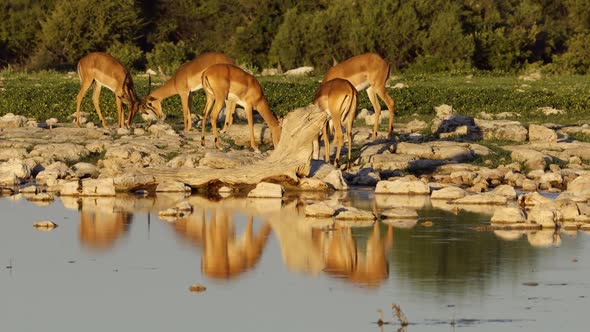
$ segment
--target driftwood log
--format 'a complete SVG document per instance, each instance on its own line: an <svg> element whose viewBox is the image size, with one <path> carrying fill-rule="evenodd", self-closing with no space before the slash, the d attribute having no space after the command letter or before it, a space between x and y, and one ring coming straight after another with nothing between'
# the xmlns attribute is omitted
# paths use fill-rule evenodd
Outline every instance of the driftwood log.
<svg viewBox="0 0 590 332"><path fill-rule="evenodd" d="M141 170L138 175L154 176L156 184L168 180L174 180L182 182L194 188L204 187L214 183L232 185L251 185L270 180L294 183L299 183L299 178L309 175L311 156L312 158L313 142L327 122L327 115L314 105L309 106L292 111L283 119L281 136L278 145L268 158L250 165L240 167L223 169L214 169L201 167L193 168L149 168Z"/></svg>

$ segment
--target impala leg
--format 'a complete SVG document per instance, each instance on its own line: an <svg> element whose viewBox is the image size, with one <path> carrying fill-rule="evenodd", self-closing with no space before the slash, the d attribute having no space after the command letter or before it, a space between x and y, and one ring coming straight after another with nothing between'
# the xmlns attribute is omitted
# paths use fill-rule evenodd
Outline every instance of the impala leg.
<svg viewBox="0 0 590 332"><path fill-rule="evenodd" d="M330 161L330 147L328 129L328 123L326 123L326 124L323 128L323 137L325 152L325 157L324 159L326 163L329 163ZM319 149L319 145L318 143L318 147ZM318 153L319 155L319 150Z"/></svg>
<svg viewBox="0 0 590 332"><path fill-rule="evenodd" d="M81 88L77 96L76 103L76 126L80 128L80 113L81 103L83 99L84 96L90 87L92 83L92 80L88 81L86 81L82 80L81 84Z"/></svg>
<svg viewBox="0 0 590 332"><path fill-rule="evenodd" d="M345 121L346 121L346 125L348 145L348 150L347 169L349 169L350 168L352 159L352 129L353 123L355 116L355 108L351 108L353 109L350 109Z"/></svg>
<svg viewBox="0 0 590 332"><path fill-rule="evenodd" d="M190 101L190 92L180 94L180 96L182 107L183 114L184 132L188 132L189 131L191 127L190 114L190 109L189 105Z"/></svg>
<svg viewBox="0 0 590 332"><path fill-rule="evenodd" d="M374 113L375 119L373 131L373 139L377 138L378 129L380 122L380 118L381 108L378 98L377 100L377 95L373 87L371 86L366 90L370 101L374 109Z"/></svg>
<svg viewBox="0 0 590 332"><path fill-rule="evenodd" d="M100 108L99 99L102 86L100 83L96 82L94 89L92 98L94 106L97 112L99 119L101 122L103 128L107 128L107 125ZM117 103L121 103L118 97L115 97ZM117 104L117 110L119 113L119 104Z"/></svg>
<svg viewBox="0 0 590 332"><path fill-rule="evenodd" d="M391 135L393 131L393 127L394 113L395 105L393 99L388 95L384 86L380 89L376 89L376 92L380 99L384 101L388 109L389 113L388 135Z"/></svg>
<svg viewBox="0 0 590 332"><path fill-rule="evenodd" d="M205 129L207 121L209 114L210 113L213 106L214 101L214 97L207 93L206 94L206 102L205 107L203 110L203 116L201 122L202 122L201 141L201 145L205 147Z"/></svg>
<svg viewBox="0 0 590 332"><path fill-rule="evenodd" d="M250 138L251 146L255 152L260 152L254 138L253 119L253 110L251 105L247 104L245 108L245 111L249 128L250 130Z"/></svg>
<svg viewBox="0 0 590 332"><path fill-rule="evenodd" d="M334 140L336 144L337 148L334 161L334 166L338 167L340 154L343 143L343 137L341 121L339 114L333 114L332 118L334 122L335 135Z"/></svg>
<svg viewBox="0 0 590 332"><path fill-rule="evenodd" d="M214 106L212 111L210 120L211 120L212 131L214 136L215 147L220 150L222 149L220 144L219 139L217 128L217 118L223 106L224 102L224 98L220 98L218 96L215 100Z"/></svg>
<svg viewBox="0 0 590 332"><path fill-rule="evenodd" d="M226 104L225 111L225 117L224 126L220 132L223 133L227 132L227 131L233 122L233 115L235 111L236 106L236 102L227 100L225 103Z"/></svg>

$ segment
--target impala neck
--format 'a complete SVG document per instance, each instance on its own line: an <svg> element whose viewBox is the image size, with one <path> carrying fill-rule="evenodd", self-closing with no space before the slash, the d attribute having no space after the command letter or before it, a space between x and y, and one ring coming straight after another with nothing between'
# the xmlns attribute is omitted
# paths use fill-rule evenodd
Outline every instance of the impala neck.
<svg viewBox="0 0 590 332"><path fill-rule="evenodd" d="M172 96L178 94L178 92L175 86L175 82L174 77L172 77L163 85L150 93L149 96L155 98L160 101L167 98Z"/></svg>
<svg viewBox="0 0 590 332"><path fill-rule="evenodd" d="M270 108L265 98L261 98L261 99L258 103L256 109L263 119L271 129L273 129L279 127L279 123L278 119L270 109Z"/></svg>

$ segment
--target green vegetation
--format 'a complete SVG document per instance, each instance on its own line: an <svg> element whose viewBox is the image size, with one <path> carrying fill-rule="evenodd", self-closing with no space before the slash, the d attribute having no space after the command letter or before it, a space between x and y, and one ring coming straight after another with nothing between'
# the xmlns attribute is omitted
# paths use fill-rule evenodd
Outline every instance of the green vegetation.
<svg viewBox="0 0 590 332"><path fill-rule="evenodd" d="M140 0L7 0L0 3L0 67L12 66L31 69L74 68L78 59L90 51L111 51L135 69L143 69L145 64L168 73L180 63L207 50L222 51L251 68L279 67L285 69L309 64L323 71L336 62L365 52L377 52L390 62L394 69L417 73L465 70L487 70L497 72L513 72L533 67L554 73L586 74L590 69L590 6L583 0L501 0L487 1L465 0L261 0L158 0L154 1Z"/></svg>
<svg viewBox="0 0 590 332"><path fill-rule="evenodd" d="M521 116L516 119L526 124L540 122L573 123L586 119L590 105L590 82L585 76L547 76L538 81L531 82L520 80L515 76L499 76L479 73L479 75L450 75L446 74L416 75L409 74L395 77L389 82L392 86L398 82L408 84L409 88L399 89L388 88L396 104L396 121L408 121L416 115L421 119L428 120L434 115L434 107L445 103L453 106L459 113L476 116L483 111L488 113L515 112ZM56 72L46 71L33 74L17 73L5 70L0 75L0 116L9 112L37 118L42 121L51 117L56 117L61 121L69 121L67 117L75 112L75 97L79 90L79 79L75 73L64 74ZM320 77L287 78L283 76L259 77L272 110L281 117L294 109L311 103ZM163 107L167 115L167 122L176 125L182 121L180 98L176 96L164 100ZM114 94L104 88L101 97L101 106L106 115L115 118ZM147 77L135 75L135 85L140 98L148 93ZM98 121L88 92L83 101L82 110L88 113L91 121ZM193 113L200 114L205 102L204 94L199 91L193 96ZM536 109L549 106L567 111L564 115L544 115ZM362 91L359 95L359 111L363 108L372 109L366 93ZM155 77L155 83L159 84L166 80Z"/></svg>

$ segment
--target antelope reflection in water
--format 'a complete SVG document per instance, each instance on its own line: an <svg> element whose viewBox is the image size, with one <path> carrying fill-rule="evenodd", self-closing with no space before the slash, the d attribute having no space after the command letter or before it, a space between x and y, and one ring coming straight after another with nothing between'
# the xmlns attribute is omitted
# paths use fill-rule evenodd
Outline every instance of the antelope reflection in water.
<svg viewBox="0 0 590 332"><path fill-rule="evenodd" d="M318 237L318 241L322 243L324 260L325 264L324 271L330 274L342 277L354 283L375 287L388 278L389 272L389 266L385 252L392 246L393 240L393 228L389 225L385 237L381 237L380 223L377 222L373 224L371 232L367 239L365 250L361 249L355 238L351 227L336 225L335 230L330 232L321 232Z"/></svg>
<svg viewBox="0 0 590 332"><path fill-rule="evenodd" d="M109 249L113 247L117 239L126 233L132 220L132 214L116 207L114 198L104 198L83 198L79 201L80 211L79 238L81 243L89 248L102 250Z"/></svg>
<svg viewBox="0 0 590 332"><path fill-rule="evenodd" d="M269 223L264 223L258 231L254 232L254 225L253 216L248 216L246 227L244 231L240 236L236 236L234 222L228 213L222 208L212 209L209 221L206 220L206 211L197 212L185 218L178 220L175 224L176 231L195 244L199 245L203 250L201 266L202 272L209 277L223 279L235 277L253 268L259 261L271 229Z"/></svg>

